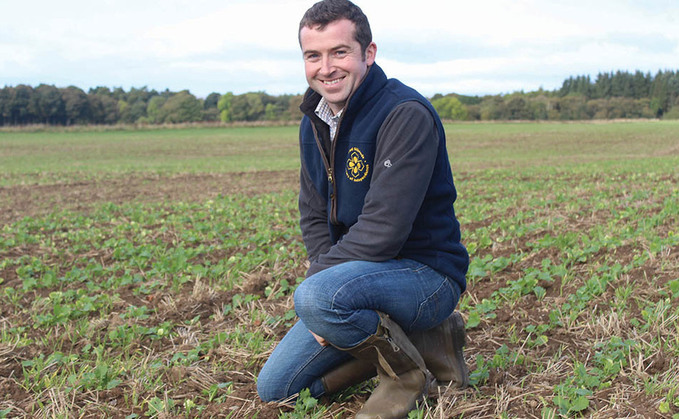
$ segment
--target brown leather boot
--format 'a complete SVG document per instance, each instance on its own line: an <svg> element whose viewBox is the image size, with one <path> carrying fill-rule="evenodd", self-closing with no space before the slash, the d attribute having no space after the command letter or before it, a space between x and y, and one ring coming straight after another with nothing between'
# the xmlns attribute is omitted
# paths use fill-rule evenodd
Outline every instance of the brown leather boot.
<svg viewBox="0 0 679 419"><path fill-rule="evenodd" d="M352 386L363 382L373 377L377 374L376 368L371 362L364 360L354 358L326 373L320 378L327 396L344 390Z"/></svg>
<svg viewBox="0 0 679 419"><path fill-rule="evenodd" d="M413 332L409 336L411 342L415 345L425 361L427 367L435 377L439 385L450 385L455 388L463 388L469 385L469 372L464 357L463 349L466 342L465 328L464 321L459 312L455 312L439 325L429 330Z"/></svg>
<svg viewBox="0 0 679 419"><path fill-rule="evenodd" d="M379 378L379 383L361 410L357 415L356 419L387 419L404 417L416 407L416 403L427 393L433 378L427 370L423 359L417 350L397 323L393 322L385 313L377 312L381 318L376 333L354 348L344 349L357 359L367 361L375 365Z"/></svg>
<svg viewBox="0 0 679 419"><path fill-rule="evenodd" d="M465 388L469 382L469 375L463 352L465 344L465 330L464 321L459 312L455 312L439 325L429 330L414 332L408 335L410 339L422 356L428 369L435 377L439 385L446 385L450 383L453 388ZM375 366L370 362L364 360L352 359L325 374L321 379L325 390L325 394L329 395L346 389L374 377L377 373Z"/></svg>

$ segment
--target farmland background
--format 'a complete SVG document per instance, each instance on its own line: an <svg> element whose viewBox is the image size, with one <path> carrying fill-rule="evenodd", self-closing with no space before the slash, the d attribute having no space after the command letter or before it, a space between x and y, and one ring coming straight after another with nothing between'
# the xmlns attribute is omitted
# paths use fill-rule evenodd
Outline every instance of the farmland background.
<svg viewBox="0 0 679 419"><path fill-rule="evenodd" d="M371 382L319 403L307 397L294 408L259 402L254 380L266 357L294 320L291 295L305 272L305 255L297 222L297 130L295 126L271 127L192 127L144 130L67 128L44 131L0 130L0 417L350 417L370 393ZM468 390L439 389L440 395L423 405L418 417L679 417L679 191L679 123L671 121L603 123L466 123L446 125L448 144L459 196L456 208L472 260L468 276L469 286L459 305L468 327L467 359L473 384Z"/></svg>

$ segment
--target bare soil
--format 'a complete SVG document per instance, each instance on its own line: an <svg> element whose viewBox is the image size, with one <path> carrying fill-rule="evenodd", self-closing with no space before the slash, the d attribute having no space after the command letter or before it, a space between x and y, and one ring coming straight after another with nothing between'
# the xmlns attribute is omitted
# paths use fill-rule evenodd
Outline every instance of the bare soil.
<svg viewBox="0 0 679 419"><path fill-rule="evenodd" d="M203 175L149 176L45 185L24 185L0 188L0 225L11 223L27 216L39 216L60 208L86 213L102 203L199 201L220 195L239 193L251 195L298 188L298 172L281 171ZM541 417L541 407L554 396L553 387L563 379L568 365L557 363L541 374L529 374L521 364L491 371L488 380L477 389L458 390L442 388L440 398L428 402L435 417L498 417L504 411L512 417ZM254 378L265 359L250 360L249 355L216 351L202 356L234 366L225 371L208 371L195 367L174 367L163 377L177 399L201 398L211 383L232 381L235 387L226 402L209 404L201 417L239 417L277 418L281 411L291 410L277 403L265 404L258 399ZM239 319L229 316L216 321L209 318L232 298L234 292L200 291L195 283L188 283L184 292L172 296L159 293L143 297L119 289L120 301L154 308L155 315L180 323L197 317L214 329L234 329ZM534 298L524 298L515 307L501 307L496 311L497 317L469 331L466 352L468 364L473 371L477 354L491 358L498 347L505 343L513 352L526 353L520 343L511 344L508 335L510 330L523 331L526 326L547 323L548 311ZM660 417L657 398L642 392L626 393L630 386L623 379L605 392L598 393L594 405L601 409L594 417ZM35 411L35 398L16 384L22 374L21 362L48 348L22 348L0 347L0 402L11 403L19 412ZM69 417L96 417L101 414L101 405L109 406L109 417L125 417L133 412L143 417L144 412L118 410L134 390L131 384L123 384L111 390L78 395L78 399L65 401L82 407L81 412L71 412ZM549 343L542 348L530 350L530 356L547 361L559 350L571 356L587 356L599 331L562 329L548 332ZM253 273L238 291L262 296L261 302L270 313L281 315L291 307L291 302L267 301L263 291L272 279L269 272ZM518 276L518 266L500 273L497 282L481 281L470 286L467 292L478 302ZM321 401L343 418L358 410L368 394L368 390L356 392L346 400L330 399ZM669 365L665 354L658 353L641 363L645 374L662 371ZM559 283L541 283L548 290L544 301L555 301L572 289ZM642 271L630 273L637 288L643 289L654 276ZM510 243L511 248L498 248L493 251L495 257L521 250L531 253L525 243ZM616 256L622 261L633 258L633 249L620 247ZM183 349L180 342L176 348L146 347L137 351L170 351ZM37 248L14 249L17 254L32 254ZM285 327L270 331L279 339L286 333ZM102 334L117 325L101 323ZM303 272L304 266L289 274L294 278ZM630 329L624 318L620 320L619 328ZM550 256L542 253L533 257L538 261ZM5 281L12 281L11 272L5 272ZM158 318L149 318L149 324L158 324ZM582 316L592 316L598 313L582 313ZM183 343L191 347L188 336ZM676 259L678 248L671 255ZM0 307L0 317L6 317ZM521 263L535 263L527 259Z"/></svg>
<svg viewBox="0 0 679 419"><path fill-rule="evenodd" d="M52 212L56 209L87 211L99 204L107 202L118 204L133 202L166 202L199 201L222 195L239 193L250 195L280 191L286 189L298 189L299 175L297 171L281 171L269 172L250 172L214 174L188 174L169 176L144 176L117 178L44 185L23 185L0 187L0 225L12 222L27 216L35 216Z"/></svg>

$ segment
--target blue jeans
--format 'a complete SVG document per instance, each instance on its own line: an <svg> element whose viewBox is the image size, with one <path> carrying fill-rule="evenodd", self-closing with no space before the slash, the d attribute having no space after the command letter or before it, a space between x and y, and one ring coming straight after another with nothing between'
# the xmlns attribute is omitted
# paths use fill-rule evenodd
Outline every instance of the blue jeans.
<svg viewBox="0 0 679 419"><path fill-rule="evenodd" d="M265 401L276 401L288 398L308 387L313 398L325 393L320 379L322 375L352 358L348 353L337 348L347 349L358 345L376 332L380 320L375 310L387 313L407 333L418 330L426 330L439 324L452 313L458 302L460 295L459 286L450 279L424 264L409 259L401 259L382 262L354 261L340 264L320 272L306 279L297 289L294 296L295 306L299 319L277 346L260 372L257 383L259 396ZM331 345L321 346L311 334L310 330L327 340Z"/></svg>

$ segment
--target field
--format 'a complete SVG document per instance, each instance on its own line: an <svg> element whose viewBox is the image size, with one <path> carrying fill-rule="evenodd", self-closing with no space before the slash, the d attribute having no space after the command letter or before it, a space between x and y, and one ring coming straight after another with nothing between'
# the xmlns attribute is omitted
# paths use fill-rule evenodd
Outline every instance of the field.
<svg viewBox="0 0 679 419"><path fill-rule="evenodd" d="M318 402L303 394L296 407L259 401L254 380L261 366L294 319L292 293L305 272L305 253L297 223L296 200L298 169L296 127L187 127L174 129L116 130L81 129L0 131L0 417L121 418L159 417L302 418L351 417L369 395L372 381ZM411 418L514 418L599 417L679 418L679 122L655 122L447 124L448 145L459 196L456 209L471 258L467 290L458 306L468 325L466 356L473 386L465 390L440 388L438 397L427 400Z"/></svg>

